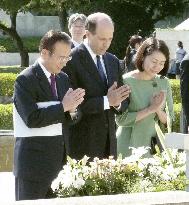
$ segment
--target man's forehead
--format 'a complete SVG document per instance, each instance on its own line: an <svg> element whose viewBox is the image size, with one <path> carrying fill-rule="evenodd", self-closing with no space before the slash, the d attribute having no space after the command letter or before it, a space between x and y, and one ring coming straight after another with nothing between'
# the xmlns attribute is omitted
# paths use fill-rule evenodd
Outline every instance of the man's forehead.
<svg viewBox="0 0 189 205"><path fill-rule="evenodd" d="M85 23L80 19L76 20L75 23L74 21L72 25L79 25L77 24L81 25L85 25Z"/></svg>

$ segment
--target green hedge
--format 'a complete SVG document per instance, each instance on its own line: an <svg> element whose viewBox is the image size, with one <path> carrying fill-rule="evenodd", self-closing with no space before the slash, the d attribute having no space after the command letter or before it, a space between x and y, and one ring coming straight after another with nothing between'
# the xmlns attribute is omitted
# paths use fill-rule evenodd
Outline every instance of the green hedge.
<svg viewBox="0 0 189 205"><path fill-rule="evenodd" d="M20 72L23 68L15 67L10 67L12 66L6 67L8 68L1 66L3 67L0 67L0 93L3 92L0 95L4 95L9 96L9 92L12 97L13 89L13 85L17 75L10 73L9 74L1 73L1 68L3 69L3 68L7 70L7 71L12 68L12 69L19 70L20 68ZM174 104L177 104L181 102L180 91L180 81L178 80L170 80L171 88L172 86L173 100ZM9 91L8 93L7 91L8 89Z"/></svg>
<svg viewBox="0 0 189 205"><path fill-rule="evenodd" d="M180 80L170 80L170 82L172 90L173 100L174 104L176 104L181 103L180 88Z"/></svg>
<svg viewBox="0 0 189 205"><path fill-rule="evenodd" d="M173 131L178 132L179 132L180 127L179 129L181 105L180 100L180 84L179 80L170 80L170 83L172 88L174 104L175 116L175 121L173 124ZM7 73L0 73L0 96L12 96L13 94L14 83L16 78L17 74ZM0 129L11 129L12 123L12 109L10 104L6 105L0 105Z"/></svg>
<svg viewBox="0 0 189 205"><path fill-rule="evenodd" d="M0 73L0 96L12 96L13 94L14 84L17 74L9 73Z"/></svg>
<svg viewBox="0 0 189 205"><path fill-rule="evenodd" d="M175 132L180 132L180 117L181 107L181 103L177 104L174 104L174 111L175 117L172 127L172 131Z"/></svg>
<svg viewBox="0 0 189 205"><path fill-rule="evenodd" d="M21 67L16 65L12 66L0 66L0 73L13 73L17 74L20 73L24 68L25 70L25 67Z"/></svg>
<svg viewBox="0 0 189 205"><path fill-rule="evenodd" d="M12 39L7 37L8 38L0 38L0 52L18 52L18 49L15 43ZM28 50L28 52L39 52L38 49L39 44L41 37L29 37L25 38L22 38L24 43L24 45Z"/></svg>
<svg viewBox="0 0 189 205"><path fill-rule="evenodd" d="M12 110L12 104L10 104L4 105L0 104L0 129L13 129ZM173 127L172 131L177 132L179 132L180 128L179 122L180 124L180 118L181 104L174 104L175 117L175 121L173 123Z"/></svg>
<svg viewBox="0 0 189 205"><path fill-rule="evenodd" d="M4 105L0 104L0 129L13 129L12 108L12 104L8 104Z"/></svg>

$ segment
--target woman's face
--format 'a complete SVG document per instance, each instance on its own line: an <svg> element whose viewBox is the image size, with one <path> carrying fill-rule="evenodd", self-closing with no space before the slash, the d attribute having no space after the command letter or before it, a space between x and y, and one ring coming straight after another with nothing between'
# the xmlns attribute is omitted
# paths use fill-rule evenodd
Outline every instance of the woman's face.
<svg viewBox="0 0 189 205"><path fill-rule="evenodd" d="M158 51L154 51L151 55L146 56L144 59L143 65L144 73L151 77L153 77L161 71L164 67L165 61L166 63L166 58L164 54L162 52Z"/></svg>

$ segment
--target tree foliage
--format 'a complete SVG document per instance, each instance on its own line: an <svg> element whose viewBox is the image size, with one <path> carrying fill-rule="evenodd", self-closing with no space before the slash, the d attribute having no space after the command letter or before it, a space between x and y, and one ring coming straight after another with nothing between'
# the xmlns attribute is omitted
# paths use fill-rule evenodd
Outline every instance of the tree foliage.
<svg viewBox="0 0 189 205"><path fill-rule="evenodd" d="M110 15L115 23L115 30L114 39L111 46L110 50L121 58L123 58L125 54L125 50L128 43L127 43L131 35L138 33L144 37L149 36L154 30L154 26L157 21L162 20L169 16L179 16L183 11L185 7L189 4L187 0L149 0L91 0L89 4L85 5L84 10L81 6L79 10L86 14L90 14L90 13L99 11L104 12Z"/></svg>
<svg viewBox="0 0 189 205"><path fill-rule="evenodd" d="M162 20L169 16L179 16L187 5L189 5L189 0L150 0L13 0L0 0L0 8L10 15L12 22L11 28L7 29L7 27L0 21L0 29L3 30L12 37L14 38L10 31L14 28L16 31L16 15L18 11L23 11L30 10L39 12L52 14L53 13L58 14L59 18L60 25L62 30L67 31L67 23L68 17L70 13L79 12L88 15L91 13L101 11L99 12L104 12L110 15L115 23L115 29L114 38L110 50L120 58L123 58L125 54L125 50L130 36L137 33L145 37L150 35L154 30L154 25L157 21ZM17 45L19 45L18 40L19 39L17 36Z"/></svg>
<svg viewBox="0 0 189 205"><path fill-rule="evenodd" d="M20 11L22 8L30 2L30 0L1 0L0 3L0 9L4 10L5 12L9 14L11 13Z"/></svg>
<svg viewBox="0 0 189 205"><path fill-rule="evenodd" d="M0 30L1 30L12 38L14 39L19 50L21 58L21 66L28 66L29 64L29 58L27 50L24 46L23 42L16 29L16 20L17 14L19 11L23 11L25 6L29 3L30 0L13 0L15 1L9 0L1 0L0 3L0 9L2 9L4 11L10 16L11 24L10 26L6 25L5 23L0 20Z"/></svg>
<svg viewBox="0 0 189 205"><path fill-rule="evenodd" d="M59 15L60 23L63 23L62 30L66 31L67 27L67 19L69 12L80 12L88 15L91 13L100 11L109 14L112 18L115 23L115 30L114 39L111 46L110 50L121 58L125 55L125 49L127 45L128 40L131 35L138 33L143 36L149 36L154 30L154 25L157 21L162 20L169 16L176 16L180 15L188 4L188 0L149 0L88 0L39 0L42 2L48 2L58 11Z"/></svg>

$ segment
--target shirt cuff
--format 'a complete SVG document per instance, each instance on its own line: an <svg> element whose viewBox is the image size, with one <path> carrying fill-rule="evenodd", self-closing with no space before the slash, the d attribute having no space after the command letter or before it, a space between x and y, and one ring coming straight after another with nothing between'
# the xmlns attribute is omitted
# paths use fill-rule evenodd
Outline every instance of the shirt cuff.
<svg viewBox="0 0 189 205"><path fill-rule="evenodd" d="M104 100L104 110L110 109L109 102L107 96L103 96Z"/></svg>

